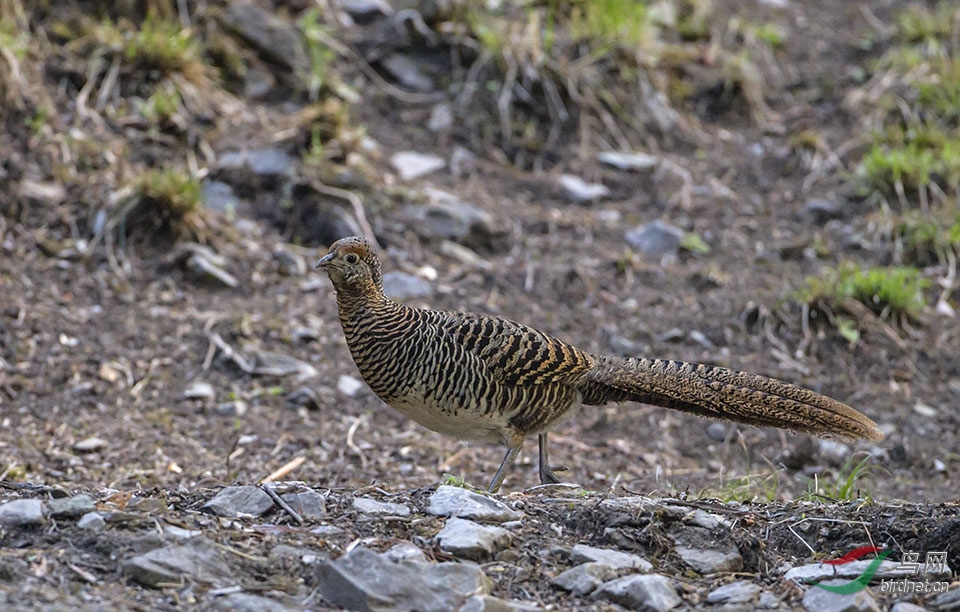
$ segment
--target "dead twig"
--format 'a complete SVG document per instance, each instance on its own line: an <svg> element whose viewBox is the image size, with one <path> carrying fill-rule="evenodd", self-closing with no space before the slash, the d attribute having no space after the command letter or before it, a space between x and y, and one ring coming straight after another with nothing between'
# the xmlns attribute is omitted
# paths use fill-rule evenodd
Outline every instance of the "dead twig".
<svg viewBox="0 0 960 612"><path fill-rule="evenodd" d="M261 483L267 483L279 480L292 472L305 462L305 457L301 456L298 456L285 464L261 480Z"/></svg>
<svg viewBox="0 0 960 612"><path fill-rule="evenodd" d="M354 441L355 434L360 424L366 422L366 415L361 416L356 418L349 428L346 438L346 443L348 447L358 455L361 461L361 468L366 469L368 461L363 452Z"/></svg>
<svg viewBox="0 0 960 612"><path fill-rule="evenodd" d="M298 524L303 524L304 522L303 518L285 501L274 491L272 487L265 483L261 483L260 487L274 502L277 505L282 509Z"/></svg>

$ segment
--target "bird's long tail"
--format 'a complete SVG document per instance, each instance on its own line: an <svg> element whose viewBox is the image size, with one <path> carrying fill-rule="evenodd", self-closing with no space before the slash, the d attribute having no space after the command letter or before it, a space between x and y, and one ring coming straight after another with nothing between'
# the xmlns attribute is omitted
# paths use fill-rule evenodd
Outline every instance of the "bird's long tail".
<svg viewBox="0 0 960 612"><path fill-rule="evenodd" d="M612 401L635 401L704 416L759 426L770 426L804 432L822 436L879 441L885 437L874 422L856 410L838 401L783 381L715 366L657 359L608 357L596 357L596 363L582 392L584 403L597 405Z"/></svg>

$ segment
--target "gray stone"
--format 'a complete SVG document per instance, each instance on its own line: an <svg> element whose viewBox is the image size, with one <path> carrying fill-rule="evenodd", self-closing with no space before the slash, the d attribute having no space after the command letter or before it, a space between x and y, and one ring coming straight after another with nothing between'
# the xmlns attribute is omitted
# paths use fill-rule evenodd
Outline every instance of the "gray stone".
<svg viewBox="0 0 960 612"><path fill-rule="evenodd" d="M708 603L742 603L753 601L761 591L759 586L749 581L742 580L719 587L710 592L707 597Z"/></svg>
<svg viewBox="0 0 960 612"><path fill-rule="evenodd" d="M579 202L591 202L609 196L611 192L605 185L597 183L589 183L585 181L580 177L568 174L561 174L558 179L559 184L567 196L573 200Z"/></svg>
<svg viewBox="0 0 960 612"><path fill-rule="evenodd" d="M288 606L270 598L249 593L238 592L214 599L212 609L224 612L296 612L304 609L299 606Z"/></svg>
<svg viewBox="0 0 960 612"><path fill-rule="evenodd" d="M95 510L96 502L92 497L86 494L79 494L71 497L51 499L46 502L48 513L51 517L56 518L64 517L69 518L78 517Z"/></svg>
<svg viewBox="0 0 960 612"><path fill-rule="evenodd" d="M445 552L461 558L479 561L488 559L500 550L509 545L512 539L510 532L500 527L482 525L470 520L453 517L448 519L445 526L436 536L438 547Z"/></svg>
<svg viewBox="0 0 960 612"><path fill-rule="evenodd" d="M393 299L402 301L414 298L420 298L432 295L433 289L430 283L424 279L404 272L396 271L391 271L383 274L383 286L385 293Z"/></svg>
<svg viewBox="0 0 960 612"><path fill-rule="evenodd" d="M307 272L307 265L305 259L300 255L291 251L286 248L278 246L274 250L272 256L273 260L277 265L278 273L282 276L295 277L304 276Z"/></svg>
<svg viewBox="0 0 960 612"><path fill-rule="evenodd" d="M927 612L927 608L908 602L897 602L890 608L890 612Z"/></svg>
<svg viewBox="0 0 960 612"><path fill-rule="evenodd" d="M281 499L289 505L299 515L305 520L314 521L325 519L327 513L324 497L315 491L311 490L288 493L281 495Z"/></svg>
<svg viewBox="0 0 960 612"><path fill-rule="evenodd" d="M841 218L843 215L842 207L833 201L817 198L807 200L800 212L800 217L805 220L813 224L822 225L831 220Z"/></svg>
<svg viewBox="0 0 960 612"><path fill-rule="evenodd" d="M579 596L584 596L593 592L604 583L615 578L617 573L615 569L606 564L594 562L587 562L578 565L561 573L551 580L550 584Z"/></svg>
<svg viewBox="0 0 960 612"><path fill-rule="evenodd" d="M417 209L415 231L424 238L433 239L449 239L478 250L489 250L501 233L496 229L494 217L487 212L452 195L440 190L431 189L426 192L432 202Z"/></svg>
<svg viewBox="0 0 960 612"><path fill-rule="evenodd" d="M838 467L841 466L849 459L853 452L849 444L835 440L819 439L816 441L818 447L817 456L824 460L827 464Z"/></svg>
<svg viewBox="0 0 960 612"><path fill-rule="evenodd" d="M692 525L698 526L707 529L715 529L721 526L722 522L721 518L714 514L709 513L701 509L697 509L686 518L686 522Z"/></svg>
<svg viewBox="0 0 960 612"><path fill-rule="evenodd" d="M599 505L600 510L610 514L616 513L641 514L650 510L658 505L656 501L650 498L641 496L626 496L624 497L617 497L603 500Z"/></svg>
<svg viewBox="0 0 960 612"><path fill-rule="evenodd" d="M300 381L318 376L318 371L311 365L301 360L282 353L267 351L262 351L251 355L252 374L266 376L284 377L295 376L296 380Z"/></svg>
<svg viewBox="0 0 960 612"><path fill-rule="evenodd" d="M543 610L539 606L513 601L504 600L490 595L474 595L466 600L456 612L533 612Z"/></svg>
<svg viewBox="0 0 960 612"><path fill-rule="evenodd" d="M338 377L337 384L338 391L349 397L356 397L362 392L365 387L363 381L355 377L343 374Z"/></svg>
<svg viewBox="0 0 960 612"><path fill-rule="evenodd" d="M373 22L386 14L387 7L377 0L342 0L341 5L343 9L353 20L357 25L365 25Z"/></svg>
<svg viewBox="0 0 960 612"><path fill-rule="evenodd" d="M231 570L222 557L220 550L210 541L199 536L181 544L176 544L153 550L126 560L121 565L122 572L131 579L145 586L156 588L166 584L178 585L182 583L184 578L217 586L235 578Z"/></svg>
<svg viewBox="0 0 960 612"><path fill-rule="evenodd" d="M809 612L879 612L880 608L869 589L864 589L852 594L838 594L812 585L804 595L802 602L803 607ZM834 585L847 584L848 580L829 580L822 583L826 585Z"/></svg>
<svg viewBox="0 0 960 612"><path fill-rule="evenodd" d="M261 149L234 151L225 153L218 159L218 164L221 168L234 169L247 168L256 175L265 176L278 176L291 170L298 164L298 160L280 149L268 148Z"/></svg>
<svg viewBox="0 0 960 612"><path fill-rule="evenodd" d="M643 574L627 576L605 583L593 594L592 598L610 601L634 609L658 612L664 612L680 605L682 601L674 588L670 579L660 574Z"/></svg>
<svg viewBox="0 0 960 612"><path fill-rule="evenodd" d="M213 400L215 396L215 391L213 386L209 383L202 381L193 381L183 392L182 397L185 399L190 399Z"/></svg>
<svg viewBox="0 0 960 612"><path fill-rule="evenodd" d="M960 589L955 588L934 597L930 603L937 610L947 611L948 610L956 610L960 609Z"/></svg>
<svg viewBox="0 0 960 612"><path fill-rule="evenodd" d="M44 518L43 513L43 502L38 499L21 499L3 503L0 507L0 525L9 526L21 526L42 524Z"/></svg>
<svg viewBox="0 0 960 612"><path fill-rule="evenodd" d="M390 160L391 164L398 173L401 179L407 181L420 178L443 168L446 166L446 162L441 158L437 156L428 154L424 154L413 151L401 151L393 155Z"/></svg>
<svg viewBox="0 0 960 612"><path fill-rule="evenodd" d="M575 562L597 562L616 569L638 569L644 572L652 571L653 567L650 562L637 555L611 549L594 547L581 544L573 546L571 553L571 559Z"/></svg>
<svg viewBox="0 0 960 612"><path fill-rule="evenodd" d="M201 196L205 207L221 214L234 215L241 204L241 200L236 195L231 185L223 182L210 180L204 182L201 188Z"/></svg>
<svg viewBox="0 0 960 612"><path fill-rule="evenodd" d="M247 518L258 517L272 508L274 503L270 496L258 487L249 485L245 486L229 486L220 491L213 499L202 506L219 516L230 518Z"/></svg>
<svg viewBox="0 0 960 612"><path fill-rule="evenodd" d="M431 113L427 123L428 130L435 133L446 132L453 126L453 113L450 105L446 103L436 104L431 110Z"/></svg>
<svg viewBox="0 0 960 612"><path fill-rule="evenodd" d="M780 598L772 592L765 591L760 594L759 601L760 608L770 609L780 607Z"/></svg>
<svg viewBox="0 0 960 612"><path fill-rule="evenodd" d="M411 511L409 507L403 504L396 503L382 502L369 497L361 497L353 499L353 507L361 512L367 514L380 515L399 516L403 517L411 515Z"/></svg>
<svg viewBox="0 0 960 612"><path fill-rule="evenodd" d="M173 525L167 525L163 527L163 534L165 539L181 541L186 540L196 537L202 534L202 530L184 528Z"/></svg>
<svg viewBox="0 0 960 612"><path fill-rule="evenodd" d="M186 260L186 268L190 275L195 279L206 284L223 286L229 288L234 288L239 285L239 281L228 272L200 253L195 253Z"/></svg>
<svg viewBox="0 0 960 612"><path fill-rule="evenodd" d="M285 406L290 409L306 408L308 410L319 410L320 405L317 393L310 387L302 387L289 393L285 397Z"/></svg>
<svg viewBox="0 0 960 612"><path fill-rule="evenodd" d="M246 402L238 399L218 404L215 408L215 411L218 415L228 417L241 417L246 414L248 407Z"/></svg>
<svg viewBox="0 0 960 612"><path fill-rule="evenodd" d="M449 161L450 171L453 176L457 178L462 178L474 172L477 164L477 156L469 150L461 146L455 145Z"/></svg>
<svg viewBox="0 0 960 612"><path fill-rule="evenodd" d="M72 449L79 452L93 452L101 449L107 446L107 441L97 437L89 437L73 444Z"/></svg>
<svg viewBox="0 0 960 612"><path fill-rule="evenodd" d="M600 162L618 169L630 171L645 170L653 169L656 165L659 159L657 156L643 153L629 153L610 151L599 152L597 157Z"/></svg>
<svg viewBox="0 0 960 612"><path fill-rule="evenodd" d="M388 609L401 611L444 612L458 609L470 596L489 593L492 585L479 566L470 562L423 563L406 561L396 562L363 546L358 546L335 561L319 563L315 576L318 592L328 603L352 610Z"/></svg>
<svg viewBox="0 0 960 612"><path fill-rule="evenodd" d="M421 71L421 65L407 54L399 52L394 52L387 55L380 60L380 64L402 87L416 92L427 93L437 89L434 80Z"/></svg>
<svg viewBox="0 0 960 612"><path fill-rule="evenodd" d="M524 517L524 513L512 509L504 503L494 498L476 493L463 488L446 485L441 485L430 498L429 505L425 511L429 514L443 516L451 516L485 522L502 522L518 520Z"/></svg>
<svg viewBox="0 0 960 612"><path fill-rule="evenodd" d="M266 10L252 3L244 2L232 2L227 5L227 9L222 19L224 24L242 38L265 59L281 66L298 75L307 76L311 69L311 62L306 43L299 29L295 27L291 21L277 16L274 12Z"/></svg>
<svg viewBox="0 0 960 612"><path fill-rule="evenodd" d="M423 551L411 542L403 541L392 547L382 554L392 561L398 562L405 561L421 563L427 563L428 561Z"/></svg>
<svg viewBox="0 0 960 612"><path fill-rule="evenodd" d="M792 568L785 573L784 578L800 584L808 584L831 578L853 579L863 573L873 560L869 559L862 559L840 565L832 565L819 563L809 564ZM874 576L874 580L879 580L887 578L904 578L913 576L912 568L903 565L899 562L885 560L880 563ZM952 569L945 563L942 571L938 568L932 568L925 573L928 578L944 579L949 577L952 573Z"/></svg>
<svg viewBox="0 0 960 612"><path fill-rule="evenodd" d="M656 220L650 223L638 226L626 232L625 237L627 243L641 254L651 259L659 260L667 256L676 257L679 251L682 240L685 235L684 231L661 220Z"/></svg>
<svg viewBox="0 0 960 612"><path fill-rule="evenodd" d="M732 547L720 549L693 548L677 544L675 550L684 562L694 570L703 575L726 572L736 572L742 570L742 557L737 549Z"/></svg>
<svg viewBox="0 0 960 612"><path fill-rule="evenodd" d="M89 512L81 516L77 523L77 528L93 531L98 531L102 529L106 526L106 521L100 513L96 512Z"/></svg>

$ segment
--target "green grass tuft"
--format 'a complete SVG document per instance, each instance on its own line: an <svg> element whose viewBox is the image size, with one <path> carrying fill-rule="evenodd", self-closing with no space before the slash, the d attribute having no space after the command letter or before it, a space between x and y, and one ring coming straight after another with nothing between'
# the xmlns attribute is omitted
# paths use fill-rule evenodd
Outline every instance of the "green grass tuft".
<svg viewBox="0 0 960 612"><path fill-rule="evenodd" d="M929 281L921 277L917 268L905 267L875 268L864 270L854 263L846 262L835 268L827 268L818 277L808 277L805 288L797 292L796 297L798 301L817 307L826 307L834 311L840 310L844 300L853 299L862 303L883 318L894 318L902 316L916 317L926 305L924 291L929 285Z"/></svg>

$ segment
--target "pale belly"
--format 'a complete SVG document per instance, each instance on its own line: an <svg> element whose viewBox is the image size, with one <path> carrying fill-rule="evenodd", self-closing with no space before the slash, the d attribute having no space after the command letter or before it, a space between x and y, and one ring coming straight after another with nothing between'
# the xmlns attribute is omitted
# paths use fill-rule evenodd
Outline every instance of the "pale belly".
<svg viewBox="0 0 960 612"><path fill-rule="evenodd" d="M402 414L430 430L463 439L497 442L503 442L509 434L510 427L507 418L495 410L483 415L483 409L477 410L460 408L454 409L447 405L441 405L434 401L426 400L411 392L402 398L386 402Z"/></svg>

